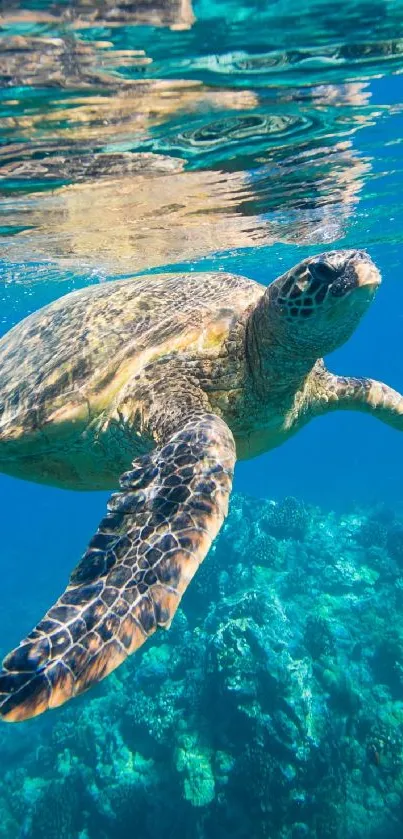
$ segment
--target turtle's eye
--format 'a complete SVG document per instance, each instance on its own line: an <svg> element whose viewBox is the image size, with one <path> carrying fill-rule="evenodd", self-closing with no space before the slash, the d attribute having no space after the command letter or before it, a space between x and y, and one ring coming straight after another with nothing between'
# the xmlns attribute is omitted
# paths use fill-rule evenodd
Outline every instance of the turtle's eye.
<svg viewBox="0 0 403 839"><path fill-rule="evenodd" d="M327 286L329 286L336 279L338 275L337 271L333 268L326 262L315 262L308 265L309 271L314 281L318 282Z"/></svg>

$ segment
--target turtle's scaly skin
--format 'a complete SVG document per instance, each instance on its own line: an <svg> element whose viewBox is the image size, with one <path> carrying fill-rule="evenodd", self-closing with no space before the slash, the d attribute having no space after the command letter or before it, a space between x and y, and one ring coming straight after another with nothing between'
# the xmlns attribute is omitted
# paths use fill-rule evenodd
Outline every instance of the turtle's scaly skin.
<svg viewBox="0 0 403 839"><path fill-rule="evenodd" d="M307 259L266 288L249 280L219 273L153 277L112 283L75 292L26 319L0 341L0 469L13 475L80 488L117 486L120 477L121 490L110 498L108 512L71 577L67 589L27 638L5 658L0 676L0 714L7 720L22 720L65 702L108 674L160 626L168 627L184 590L205 556L226 515L236 456L249 457L279 444L314 416L338 407L366 410L403 431L403 397L380 382L333 376L320 358L348 339L371 301L381 277L366 253L342 250Z"/></svg>
<svg viewBox="0 0 403 839"><path fill-rule="evenodd" d="M67 590L25 641L4 660L0 681L0 711L7 720L17 721L59 705L107 675L142 644L159 627L168 627L179 603L181 596L208 550L226 515L235 459L233 438L224 423L212 415L203 415L187 423L171 439L168 445L134 462L133 469L121 477L122 491L111 497L107 513L80 563L73 573Z"/></svg>

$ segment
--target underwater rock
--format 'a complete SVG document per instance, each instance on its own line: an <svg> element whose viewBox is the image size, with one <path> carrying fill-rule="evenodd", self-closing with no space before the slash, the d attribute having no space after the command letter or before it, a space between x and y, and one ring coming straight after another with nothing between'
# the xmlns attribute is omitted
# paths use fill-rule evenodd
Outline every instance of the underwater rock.
<svg viewBox="0 0 403 839"><path fill-rule="evenodd" d="M304 642L307 649L314 660L324 654L328 655L334 651L334 643L332 634L328 623L321 615L312 615L307 618L305 627L304 638Z"/></svg>
<svg viewBox="0 0 403 839"><path fill-rule="evenodd" d="M389 628L384 636L378 643L375 648L372 658L372 669L377 682L387 685L392 696L397 700L401 699L403 695L403 635L399 628Z"/></svg>

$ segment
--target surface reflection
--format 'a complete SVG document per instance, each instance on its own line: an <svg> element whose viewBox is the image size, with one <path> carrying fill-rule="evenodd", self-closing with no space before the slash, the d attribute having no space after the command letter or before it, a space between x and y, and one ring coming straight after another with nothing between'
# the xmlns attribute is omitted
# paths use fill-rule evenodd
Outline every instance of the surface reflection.
<svg viewBox="0 0 403 839"><path fill-rule="evenodd" d="M0 6L0 180L2 249L8 260L34 258L101 266L112 274L137 271L174 262L192 261L208 253L277 242L328 243L343 236L362 187L371 172L371 155L360 152L359 130L387 117L385 109L371 104L370 78L387 71L399 72L403 67L402 3L349 1L342 18L327 4L317 2L309 7L309 15L292 0L269 6L256 0L251 4L181 0L88 3L84 1L65 4L16 2ZM293 20L293 49L285 40Z"/></svg>
<svg viewBox="0 0 403 839"><path fill-rule="evenodd" d="M89 160L76 160L76 177L80 164L82 182L55 190L49 195L33 194L28 203L24 197L12 203L7 212L8 223L17 228L26 228L8 244L9 258L24 259L29 249L34 257L76 258L85 263L95 260L111 273L131 272L174 262L189 261L209 252L276 242L330 241L341 233L344 221L353 208L368 164L355 156L347 142L319 149L316 155L307 157L303 151L294 151L292 157L268 158L254 174L205 170L187 172L181 159L149 154L96 155ZM49 172L54 178L63 173L63 161L50 160Z"/></svg>

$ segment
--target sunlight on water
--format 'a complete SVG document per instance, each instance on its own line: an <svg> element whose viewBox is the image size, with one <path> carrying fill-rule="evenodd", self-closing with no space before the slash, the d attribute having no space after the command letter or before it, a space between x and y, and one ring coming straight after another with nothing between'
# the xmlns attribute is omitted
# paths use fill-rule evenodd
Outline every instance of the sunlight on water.
<svg viewBox="0 0 403 839"><path fill-rule="evenodd" d="M347 3L341 16L328 3L316 2L301 12L299 3L196 3L171 0L162 3L80 4L9 4L1 16L0 187L3 195L1 210L2 251L7 260L54 260L62 267L101 268L111 274L128 274L154 266L195 260L209 253L280 243L328 244L344 236L365 182L381 195L388 170L375 176L372 165L374 149L361 140L364 130L399 119L401 104L374 100L370 82L384 74L399 73L403 63L403 39L398 37L403 19L401 2ZM376 217L367 230L364 216L357 234L364 246L376 238ZM388 165L401 168L398 126Z"/></svg>

